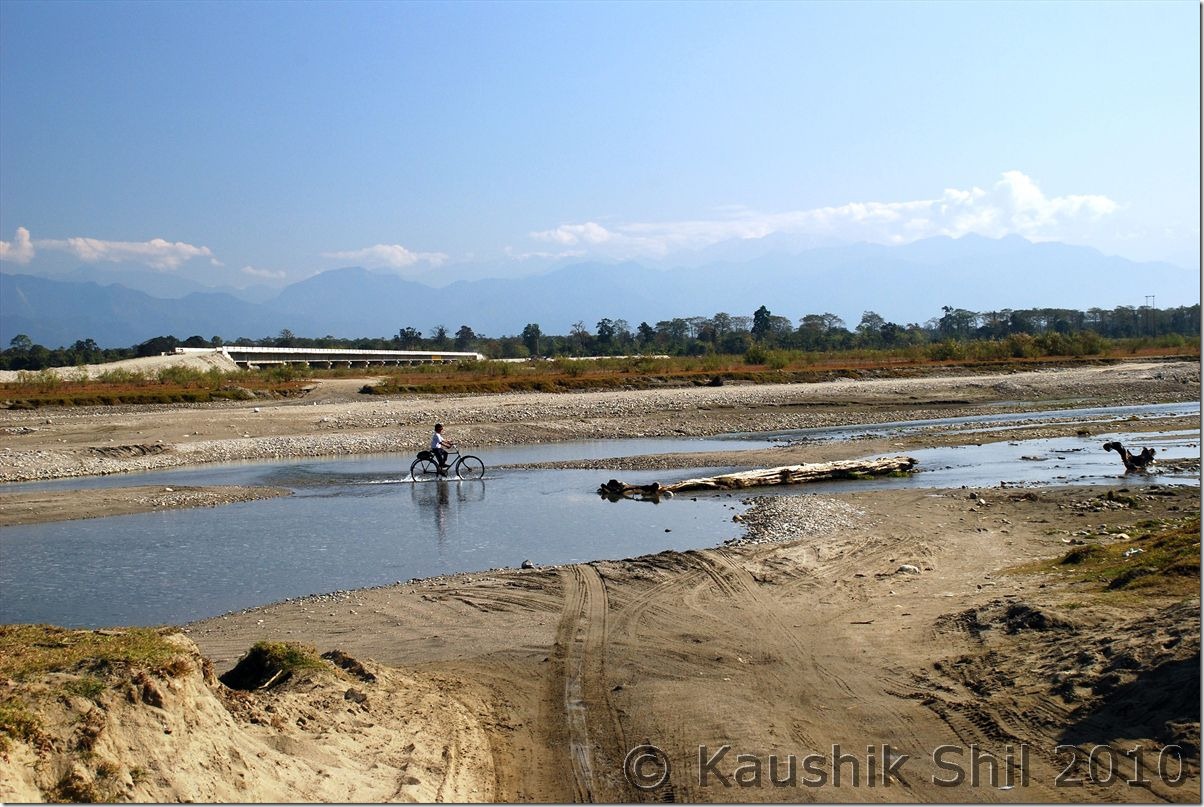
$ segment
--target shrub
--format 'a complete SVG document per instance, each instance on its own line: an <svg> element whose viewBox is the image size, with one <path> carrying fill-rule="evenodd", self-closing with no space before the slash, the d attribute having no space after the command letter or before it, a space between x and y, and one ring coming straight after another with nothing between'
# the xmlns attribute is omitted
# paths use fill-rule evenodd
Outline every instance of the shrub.
<svg viewBox="0 0 1204 807"><path fill-rule="evenodd" d="M177 365L163 368L157 373L157 379L160 383L184 387L195 387L215 389L221 386L224 375L218 368L212 368L206 371L192 367Z"/></svg>
<svg viewBox="0 0 1204 807"><path fill-rule="evenodd" d="M588 361L560 358L555 361L556 369L572 378L578 377L584 374L590 365Z"/></svg>
<svg viewBox="0 0 1204 807"><path fill-rule="evenodd" d="M306 363L287 363L273 366L262 373L269 382L287 382L312 377L312 369Z"/></svg>
<svg viewBox="0 0 1204 807"><path fill-rule="evenodd" d="M760 365L765 364L768 356L764 348L757 344L754 344L748 348L743 357L745 364L752 365Z"/></svg>
<svg viewBox="0 0 1204 807"><path fill-rule="evenodd" d="M929 350L929 357L933 360L939 361L964 359L966 354L965 345L957 340L953 339L947 339L932 345Z"/></svg>
<svg viewBox="0 0 1204 807"><path fill-rule="evenodd" d="M1074 355L1078 356L1083 355L1099 355L1103 353L1105 348L1105 340L1098 334L1093 331L1085 331L1076 335L1074 342Z"/></svg>
<svg viewBox="0 0 1204 807"><path fill-rule="evenodd" d="M472 368L474 373L490 378L503 377L509 377L517 370L513 362L491 360L482 362L474 362Z"/></svg>
<svg viewBox="0 0 1204 807"><path fill-rule="evenodd" d="M145 376L140 372L133 371L126 369L111 369L101 374L97 377L97 381L108 384L134 384L146 382Z"/></svg>
<svg viewBox="0 0 1204 807"><path fill-rule="evenodd" d="M765 363L771 370L782 370L791 364L791 357L789 353L785 351L775 350L768 353Z"/></svg>
<svg viewBox="0 0 1204 807"><path fill-rule="evenodd" d="M39 392L51 392L58 389L63 383L63 379L51 369L45 369L35 372L22 370L18 372L18 384L35 387Z"/></svg>

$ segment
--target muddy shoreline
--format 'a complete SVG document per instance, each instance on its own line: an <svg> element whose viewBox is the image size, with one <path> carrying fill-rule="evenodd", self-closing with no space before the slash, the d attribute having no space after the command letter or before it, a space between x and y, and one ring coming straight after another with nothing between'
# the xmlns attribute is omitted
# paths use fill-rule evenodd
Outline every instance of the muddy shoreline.
<svg viewBox="0 0 1204 807"><path fill-rule="evenodd" d="M0 527L45 523L57 521L100 518L160 510L208 507L292 495L290 490L276 487L190 486L143 485L117 488L68 491L0 492Z"/></svg>

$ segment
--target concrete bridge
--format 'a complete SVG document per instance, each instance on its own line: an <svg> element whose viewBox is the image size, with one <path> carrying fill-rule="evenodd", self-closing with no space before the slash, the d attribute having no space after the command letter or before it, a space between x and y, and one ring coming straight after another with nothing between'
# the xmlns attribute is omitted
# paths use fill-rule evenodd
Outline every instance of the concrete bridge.
<svg viewBox="0 0 1204 807"><path fill-rule="evenodd" d="M451 363L470 360L485 360L482 354L474 352L385 350L366 350L330 348L252 347L224 346L219 348L198 348L176 347L175 354L222 354L244 369L253 369L266 366L290 364L304 364L318 368L390 366Z"/></svg>

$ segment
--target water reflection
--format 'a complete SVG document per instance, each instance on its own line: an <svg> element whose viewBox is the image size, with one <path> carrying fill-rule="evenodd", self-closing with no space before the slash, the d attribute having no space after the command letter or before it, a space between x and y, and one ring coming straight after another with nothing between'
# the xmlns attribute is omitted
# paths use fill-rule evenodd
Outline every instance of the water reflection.
<svg viewBox="0 0 1204 807"><path fill-rule="evenodd" d="M454 522L458 520L460 507L472 502L483 502L485 498L485 480L458 480L438 479L431 482L421 482L410 485L412 502L420 524L433 524L441 554L446 545L449 533L455 526ZM451 507L454 499L456 508Z"/></svg>

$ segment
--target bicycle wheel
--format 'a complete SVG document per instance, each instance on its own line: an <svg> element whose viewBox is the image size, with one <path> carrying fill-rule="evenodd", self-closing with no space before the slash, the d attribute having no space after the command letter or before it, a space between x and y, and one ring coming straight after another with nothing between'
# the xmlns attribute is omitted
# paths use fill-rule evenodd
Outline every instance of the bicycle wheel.
<svg viewBox="0 0 1204 807"><path fill-rule="evenodd" d="M436 462L432 460L422 459L418 459L413 462L410 468L410 476L415 481L430 481L438 478L438 467Z"/></svg>
<svg viewBox="0 0 1204 807"><path fill-rule="evenodd" d="M460 458L455 467L456 474L460 479L473 480L480 479L484 476L485 468L483 462L477 457L471 455L467 455Z"/></svg>

